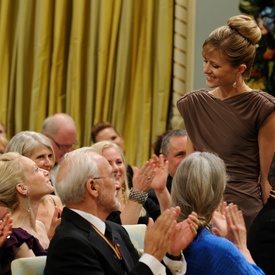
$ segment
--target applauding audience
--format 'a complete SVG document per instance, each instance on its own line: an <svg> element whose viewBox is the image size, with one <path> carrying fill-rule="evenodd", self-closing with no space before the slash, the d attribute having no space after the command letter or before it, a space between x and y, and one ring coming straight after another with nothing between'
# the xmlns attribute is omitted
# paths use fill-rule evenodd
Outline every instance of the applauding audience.
<svg viewBox="0 0 275 275"><path fill-rule="evenodd" d="M61 163L57 176L57 191L66 206L63 211L61 224L57 229L49 247L44 275L62 274L66 275L75 274L119 274L123 275L128 274L184 274L186 270L184 258L181 252L195 238L198 221L194 212L186 220L176 223L179 213L179 207L168 209L154 222L150 218L148 224L144 242L144 253L140 258L123 227L110 221L105 221L108 215L119 208L120 204L116 196L116 180L113 176L113 168L104 157L93 151L90 147L78 149L66 155Z"/></svg>

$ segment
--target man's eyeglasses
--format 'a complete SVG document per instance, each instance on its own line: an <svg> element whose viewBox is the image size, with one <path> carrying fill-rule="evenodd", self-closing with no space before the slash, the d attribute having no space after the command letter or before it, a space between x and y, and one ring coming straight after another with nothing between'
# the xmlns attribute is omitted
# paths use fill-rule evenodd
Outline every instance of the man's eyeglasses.
<svg viewBox="0 0 275 275"><path fill-rule="evenodd" d="M73 146L78 144L78 143L76 140L73 144L69 145L65 145L57 143L53 138L54 137L49 136L50 139L53 140L53 141L55 144L60 150L71 149Z"/></svg>
<svg viewBox="0 0 275 275"><path fill-rule="evenodd" d="M97 177L93 177L93 179L100 179L109 178L113 180L113 181L117 181L116 175L113 171L112 174L108 176Z"/></svg>

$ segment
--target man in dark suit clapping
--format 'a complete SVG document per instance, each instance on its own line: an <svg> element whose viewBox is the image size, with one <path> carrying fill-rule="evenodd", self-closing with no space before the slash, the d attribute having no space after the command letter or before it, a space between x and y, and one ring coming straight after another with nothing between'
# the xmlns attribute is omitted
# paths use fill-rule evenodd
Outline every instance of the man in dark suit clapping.
<svg viewBox="0 0 275 275"><path fill-rule="evenodd" d="M75 150L67 154L62 161L57 176L56 190L65 206L62 215L62 221L50 243L44 275L67 274L65 275L78 274L116 274L120 275L131 274L173 274L171 273L184 274L186 270L186 264L181 251L192 241L196 234L198 220L195 213L182 223L175 223L180 211L178 207L166 210L155 223L151 219L148 225L144 242L144 253L140 258L123 226L105 220L110 213L119 209L120 205L116 197L117 187L117 181L111 167L106 159L93 151L90 147Z"/></svg>

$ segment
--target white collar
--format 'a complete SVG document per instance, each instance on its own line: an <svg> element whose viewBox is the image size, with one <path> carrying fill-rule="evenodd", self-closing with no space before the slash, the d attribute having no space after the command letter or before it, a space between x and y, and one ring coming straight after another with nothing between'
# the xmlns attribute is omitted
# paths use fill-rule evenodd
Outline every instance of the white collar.
<svg viewBox="0 0 275 275"><path fill-rule="evenodd" d="M95 216L86 212L79 210L70 208L70 209L78 214L94 226L104 235L105 233L106 224L102 220Z"/></svg>

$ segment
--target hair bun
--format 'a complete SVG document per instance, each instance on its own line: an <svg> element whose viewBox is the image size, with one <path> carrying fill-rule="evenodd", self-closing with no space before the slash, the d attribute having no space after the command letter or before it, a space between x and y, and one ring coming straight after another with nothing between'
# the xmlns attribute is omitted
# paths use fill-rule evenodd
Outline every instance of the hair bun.
<svg viewBox="0 0 275 275"><path fill-rule="evenodd" d="M261 31L256 22L252 17L245 15L238 15L229 18L227 24L231 29L236 31L238 34L242 36L250 42L250 43L255 44L260 40L262 35Z"/></svg>

